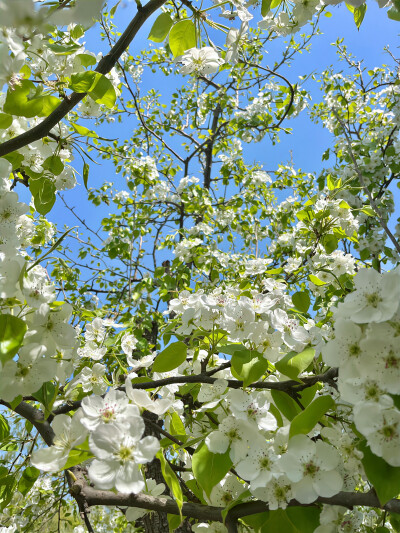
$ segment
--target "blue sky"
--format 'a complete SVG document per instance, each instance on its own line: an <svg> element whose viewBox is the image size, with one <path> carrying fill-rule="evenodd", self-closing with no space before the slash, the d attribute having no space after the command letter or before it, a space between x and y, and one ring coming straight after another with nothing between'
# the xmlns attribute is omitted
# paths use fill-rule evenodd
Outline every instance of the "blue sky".
<svg viewBox="0 0 400 533"><path fill-rule="evenodd" d="M345 66L339 63L335 48L330 44L340 38L344 38L344 42L350 51L369 68L392 62L391 58L382 49L388 45L395 56L400 56L398 34L400 30L400 23L388 19L385 10L379 9L375 0L369 0L367 13L359 32L355 26L352 15L344 4L331 7L332 17L321 16L320 28L324 35L313 37L311 51L295 58L293 66L282 71L292 83L299 82L298 77L312 72L319 73L330 65L334 65L339 72ZM308 172L317 172L322 168L321 155L332 143L332 135L320 125L313 124L304 110L298 118L287 122L287 126L293 128L292 135L281 135L281 142L273 147L267 137L260 143L247 146L245 153L249 161L259 161L267 169L273 169L293 158L294 166ZM86 192L80 179L80 185L73 190L63 192L64 196L69 205L77 207L77 212L83 213L87 223L94 227L98 227L102 216L106 216L109 212L101 212L88 202ZM123 187L124 180L115 176L114 168L111 163L102 161L100 165L90 164L89 185L97 187L105 181L116 181ZM128 139L131 126L125 123L101 126L100 134L110 138ZM121 32L125 29L127 22L136 12L135 2L123 2L117 11L115 22ZM57 223L61 229L64 224L75 225L75 221L71 220L71 216L59 199L48 218ZM157 12L144 26L131 46L131 53L136 54L142 49L154 45L146 39ZM93 52L107 52L109 46L98 38L99 29L96 25L86 36L86 47ZM169 78L162 77L162 86L166 93L171 93L179 82L179 77L173 76ZM268 45L268 61L272 65L283 43L279 40ZM321 96L316 82L308 81L304 87L312 93L313 101L317 101ZM149 78L145 75L143 81L144 87L149 88L157 82L156 77ZM75 163L78 172L82 171L81 157L76 156ZM84 124L89 127L88 120Z"/></svg>

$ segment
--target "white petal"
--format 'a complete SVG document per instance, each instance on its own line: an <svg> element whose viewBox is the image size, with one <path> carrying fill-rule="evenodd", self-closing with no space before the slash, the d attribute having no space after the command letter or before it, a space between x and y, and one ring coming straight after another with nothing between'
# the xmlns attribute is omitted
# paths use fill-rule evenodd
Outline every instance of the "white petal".
<svg viewBox="0 0 400 533"><path fill-rule="evenodd" d="M91 464L88 470L89 477L92 482L98 487L102 489L110 489L114 487L114 481L117 474L120 466L117 461L100 461L95 459Z"/></svg>
<svg viewBox="0 0 400 533"><path fill-rule="evenodd" d="M148 436L140 440L135 449L134 453L135 461L142 464L152 461L155 455L160 448L160 444L157 438L152 436Z"/></svg>
<svg viewBox="0 0 400 533"><path fill-rule="evenodd" d="M55 472L61 470L65 464L67 460L69 452L68 452L55 446L50 446L52 447L39 449L33 452L31 459L32 465L41 470L48 472Z"/></svg>

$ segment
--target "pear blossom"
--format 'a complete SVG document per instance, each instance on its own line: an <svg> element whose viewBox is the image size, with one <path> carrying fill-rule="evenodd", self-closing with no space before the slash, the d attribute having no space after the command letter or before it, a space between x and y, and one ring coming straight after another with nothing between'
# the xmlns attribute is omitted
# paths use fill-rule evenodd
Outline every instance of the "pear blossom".
<svg viewBox="0 0 400 533"><path fill-rule="evenodd" d="M130 357L132 353L137 344L138 340L135 336L127 333L125 333L121 340L121 348L124 353Z"/></svg>
<svg viewBox="0 0 400 533"><path fill-rule="evenodd" d="M275 431L277 428L277 422L275 417L269 411L270 402L266 394L262 392L249 394L239 388L234 390L230 390L227 396L231 411L234 416L241 419L255 422L259 428L268 431Z"/></svg>
<svg viewBox="0 0 400 533"><path fill-rule="evenodd" d="M0 375L0 384L1 398L7 401L11 401L19 395L29 395L38 391L43 383L52 380L56 372L57 363L55 360L45 356L47 350L45 345L35 343L30 343L20 348L18 358L10 360L4 363Z"/></svg>
<svg viewBox="0 0 400 533"><path fill-rule="evenodd" d="M77 446L85 441L87 433L81 422L82 412L80 409L71 417L62 413L54 418L52 425L55 435L52 446L48 448L40 448L32 453L31 463L38 469L48 472L55 472L63 468L66 462L71 449Z"/></svg>
<svg viewBox="0 0 400 533"><path fill-rule="evenodd" d="M292 482L293 497L300 503L310 503L316 500L318 496L330 497L338 493L341 489L344 481L337 470L339 464L340 456L334 447L324 442L320 441L314 442L304 435L296 435L289 440L288 451L279 459L279 467L288 477Z"/></svg>
<svg viewBox="0 0 400 533"><path fill-rule="evenodd" d="M392 318L398 309L400 298L400 279L398 270L382 274L371 268L369 269L361 268L354 279L355 290L346 296L344 302L339 304L337 310L337 316L346 319L351 319L354 323L383 322Z"/></svg>
<svg viewBox="0 0 400 533"><path fill-rule="evenodd" d="M291 486L291 482L287 475L282 473L273 473L270 480L267 484L263 485L250 483L250 492L257 498L268 503L269 509L274 510L280 508L285 509L287 505L293 498L293 494Z"/></svg>
<svg viewBox="0 0 400 533"><path fill-rule="evenodd" d="M216 50L211 47L204 47L200 49L196 48L192 48L184 52L180 59L182 65L179 72L184 75L194 73L202 76L214 73L218 71L219 67L223 62Z"/></svg>
<svg viewBox="0 0 400 533"><path fill-rule="evenodd" d="M81 424L90 431L95 431L98 427L107 426L111 428L117 427L123 431L128 431L131 425L136 425L138 430L141 428L144 432L144 423L137 406L130 404L127 396L124 392L111 389L104 398L95 395L83 397L82 404L83 415L81 419Z"/></svg>
<svg viewBox="0 0 400 533"><path fill-rule="evenodd" d="M154 413L160 415L164 414L172 405L173 401L167 398L155 399L151 399L148 393L144 390L133 389L131 380L128 375L125 383L126 389L126 393L129 399L134 402L135 405L141 408Z"/></svg>
<svg viewBox="0 0 400 533"><path fill-rule="evenodd" d="M257 436L257 429L246 421L229 416L222 420L217 430L210 433L206 438L205 443L211 453L225 453L229 446L230 450L229 453L230 457L234 463L244 458L247 454L250 448L250 444Z"/></svg>
<svg viewBox="0 0 400 533"><path fill-rule="evenodd" d="M28 320L30 328L30 331L26 334L29 338L30 342L40 342L46 346L48 353L52 355L59 349L70 348L74 346L76 342L75 337L75 332L71 325L66 322L70 317L72 313L72 305L65 303L53 310L47 303L43 303Z"/></svg>
<svg viewBox="0 0 400 533"><path fill-rule="evenodd" d="M367 438L367 442L374 454L382 458L392 466L400 467L400 411L394 407L387 407L378 402L365 402L357 404L354 408L354 420L357 430Z"/></svg>
<svg viewBox="0 0 400 533"><path fill-rule="evenodd" d="M117 426L111 431L104 425L98 428L90 435L89 442L90 449L96 457L88 469L89 478L96 486L102 489L110 489L114 487L120 492L125 494L132 493L136 494L142 491L145 487L143 475L139 466L152 461L160 446L159 442L154 436L147 436L142 439L144 424L131 424L129 432L123 432Z"/></svg>
<svg viewBox="0 0 400 533"><path fill-rule="evenodd" d="M106 382L104 378L105 378L106 367L102 364L98 363L95 363L92 368L85 366L82 370L77 378L76 382L80 382L82 384L82 388L84 392L89 392L93 391L94 394L101 395L105 393L108 387Z"/></svg>

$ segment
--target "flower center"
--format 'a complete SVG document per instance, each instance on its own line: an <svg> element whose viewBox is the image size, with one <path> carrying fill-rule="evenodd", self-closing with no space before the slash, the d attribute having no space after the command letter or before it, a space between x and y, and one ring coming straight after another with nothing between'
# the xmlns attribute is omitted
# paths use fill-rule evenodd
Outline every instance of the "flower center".
<svg viewBox="0 0 400 533"><path fill-rule="evenodd" d="M316 465L311 461L310 462L305 464L304 467L304 474L309 476L314 477L317 472L319 471L319 467Z"/></svg>
<svg viewBox="0 0 400 533"><path fill-rule="evenodd" d="M117 457L118 455L118 459L121 465L126 462L130 460L132 457L132 449L122 445L118 452Z"/></svg>
<svg viewBox="0 0 400 533"><path fill-rule="evenodd" d="M376 293L371 293L366 295L366 299L369 304L370 305L375 308L377 308L379 304L382 300L379 294L375 292Z"/></svg>
<svg viewBox="0 0 400 533"><path fill-rule="evenodd" d="M354 344L349 346L349 354L350 356L354 356L356 357L360 355L361 351L361 349L359 345L358 344Z"/></svg>

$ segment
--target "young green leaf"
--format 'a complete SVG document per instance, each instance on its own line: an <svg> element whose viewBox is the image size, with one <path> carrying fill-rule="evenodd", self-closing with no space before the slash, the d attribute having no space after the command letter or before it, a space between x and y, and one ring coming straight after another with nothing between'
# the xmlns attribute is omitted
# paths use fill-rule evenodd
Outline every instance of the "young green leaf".
<svg viewBox="0 0 400 533"><path fill-rule="evenodd" d="M192 458L192 462L193 472L196 480L209 497L213 487L223 479L232 466L232 462L229 456L229 450L222 454L214 454L210 452L205 444L198 447Z"/></svg>
<svg viewBox="0 0 400 533"><path fill-rule="evenodd" d="M296 292L296 293L292 295L292 301L295 307L300 311L306 313L308 310L311 303L310 298L308 291L303 291L299 292Z"/></svg>
<svg viewBox="0 0 400 533"><path fill-rule="evenodd" d="M187 346L183 342L180 341L173 343L163 350L156 358L153 364L153 372L167 372L176 368L180 365L186 360L187 354Z"/></svg>
<svg viewBox="0 0 400 533"><path fill-rule="evenodd" d="M183 503L183 495L181 487L178 479L175 473L165 458L163 452L161 450L155 455L160 460L163 477L167 485L171 491L178 506L180 515L182 521L182 516L181 511Z"/></svg>
<svg viewBox="0 0 400 533"><path fill-rule="evenodd" d="M0 314L0 362L3 364L14 357L22 344L27 328L26 322L19 318L10 314Z"/></svg>
<svg viewBox="0 0 400 533"><path fill-rule="evenodd" d="M194 23L190 20L182 20L173 25L169 33L169 45L171 50L174 57L177 57L181 55L187 50L196 47L196 31Z"/></svg>
<svg viewBox="0 0 400 533"><path fill-rule="evenodd" d="M148 39L154 42L160 42L164 41L168 34L173 23L173 22L169 14L164 12L159 15L155 21L152 27L148 36Z"/></svg>
<svg viewBox="0 0 400 533"><path fill-rule="evenodd" d="M310 432L325 414L330 409L334 406L334 402L331 396L325 395L327 396L320 396L313 401L291 421L289 436L290 438L297 434L306 434Z"/></svg>

